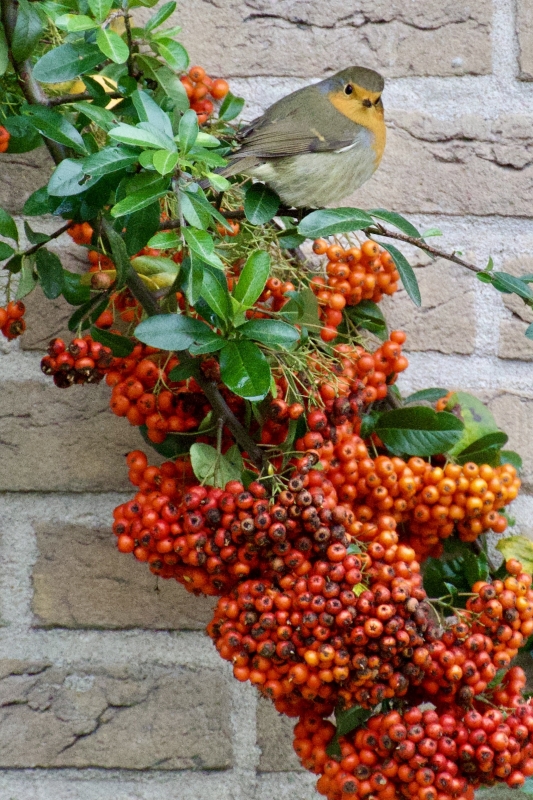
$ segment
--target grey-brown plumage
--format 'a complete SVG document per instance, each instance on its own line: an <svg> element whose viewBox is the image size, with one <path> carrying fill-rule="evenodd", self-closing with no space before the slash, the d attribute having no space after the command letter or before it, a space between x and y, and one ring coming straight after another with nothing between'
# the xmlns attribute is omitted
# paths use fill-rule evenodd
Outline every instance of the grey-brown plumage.
<svg viewBox="0 0 533 800"><path fill-rule="evenodd" d="M264 181L278 193L285 204L298 207L327 205L340 199L360 187L372 174L379 163L384 144L383 108L380 97L384 82L379 73L360 67L351 67L321 82L296 91L275 103L263 114L239 133L241 145L222 174L227 176L242 173Z"/></svg>

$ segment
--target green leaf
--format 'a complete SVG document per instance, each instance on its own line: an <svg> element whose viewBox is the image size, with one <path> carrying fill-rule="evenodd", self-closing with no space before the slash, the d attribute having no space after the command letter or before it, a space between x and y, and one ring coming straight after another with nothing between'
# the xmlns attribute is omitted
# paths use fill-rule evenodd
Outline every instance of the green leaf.
<svg viewBox="0 0 533 800"><path fill-rule="evenodd" d="M81 32L98 28L98 23L89 17L82 14L64 14L56 18L55 24L59 29L68 31L69 32Z"/></svg>
<svg viewBox="0 0 533 800"><path fill-rule="evenodd" d="M363 210L355 208L335 208L333 209L322 209L312 212L305 217L298 226L298 232L307 238L315 239L319 237L328 236L339 233L343 233L363 229L374 224L371 216Z"/></svg>
<svg viewBox="0 0 533 800"><path fill-rule="evenodd" d="M503 293L513 293L525 300L533 300L533 292L525 282L509 273L495 271L491 273L492 281L492 285L499 291Z"/></svg>
<svg viewBox="0 0 533 800"><path fill-rule="evenodd" d="M88 5L95 17L99 22L103 22L107 17L111 9L113 4L113 0L88 0Z"/></svg>
<svg viewBox="0 0 533 800"><path fill-rule="evenodd" d="M517 559L521 562L525 572L529 573L533 573L533 541L528 538L523 536L515 535L500 540L495 548L500 551L506 561L513 558Z"/></svg>
<svg viewBox="0 0 533 800"><path fill-rule="evenodd" d="M63 275L62 294L68 303L72 305L81 305L87 303L90 299L91 295L89 286L86 286L81 283L81 275L63 269Z"/></svg>
<svg viewBox="0 0 533 800"><path fill-rule="evenodd" d="M420 456L429 456L448 452L460 439L464 429L463 423L452 414L445 412L436 412L430 408L422 406L394 410L382 413L375 427L375 431L386 447L395 454L404 454Z"/></svg>
<svg viewBox="0 0 533 800"><path fill-rule="evenodd" d="M394 226L410 237L419 238L423 238L422 235L414 225L397 212L392 212L382 209L370 209L368 213L375 218L383 220Z"/></svg>
<svg viewBox="0 0 533 800"><path fill-rule="evenodd" d="M465 427L463 434L456 446L451 449L449 455L454 456L463 451L471 444L487 434L500 431L490 410L477 397L465 392L455 392L447 402L446 410L451 412L463 422Z"/></svg>
<svg viewBox="0 0 533 800"><path fill-rule="evenodd" d="M147 243L147 246L154 249L170 249L179 248L181 244L181 240L178 234L173 229L168 231L162 231L151 237Z"/></svg>
<svg viewBox="0 0 533 800"><path fill-rule="evenodd" d="M83 155L87 155L87 150L85 144L81 135L73 125L61 114L51 109L40 106L24 107L24 113L29 116L32 123L37 131L47 138L71 148L77 153Z"/></svg>
<svg viewBox="0 0 533 800"><path fill-rule="evenodd" d="M29 118L25 116L17 116L6 117L2 122L2 124L10 134L7 153L24 153L35 149L43 144L43 140L41 136L35 129Z"/></svg>
<svg viewBox="0 0 533 800"><path fill-rule="evenodd" d="M191 444L191 436L184 434L175 434L167 433L165 440L161 443L154 443L148 436L148 430L146 425L139 426L139 431L145 442L158 453L166 459L174 459L181 455L188 455Z"/></svg>
<svg viewBox="0 0 533 800"><path fill-rule="evenodd" d="M161 178L149 186L136 192L130 194L122 200L117 203L111 210L111 215L115 218L133 213L152 204L157 199L163 196L167 193L169 186L169 179Z"/></svg>
<svg viewBox="0 0 533 800"><path fill-rule="evenodd" d="M4 209L0 208L0 235L18 242L18 231L15 223L13 219Z"/></svg>
<svg viewBox="0 0 533 800"><path fill-rule="evenodd" d="M199 374L199 360L194 358L188 358L184 359L180 357L180 364L172 369L168 376L169 380L172 381L179 382Z"/></svg>
<svg viewBox="0 0 533 800"><path fill-rule="evenodd" d="M234 96L231 92L228 92L221 105L219 111L219 119L227 122L236 118L241 112L244 106L245 102L244 98Z"/></svg>
<svg viewBox="0 0 533 800"><path fill-rule="evenodd" d="M210 214L201 204L196 202L196 197L192 192L188 193L180 189L179 194L180 205L182 213L187 222L192 226L203 230L207 229L212 219Z"/></svg>
<svg viewBox="0 0 533 800"><path fill-rule="evenodd" d="M226 191L231 185L230 181L229 181L221 175L215 174L217 173L207 172L207 177L212 185L216 191L221 192Z"/></svg>
<svg viewBox="0 0 533 800"><path fill-rule="evenodd" d="M421 237L425 239L426 238L442 236L443 234L441 230L435 227L433 227L425 230L421 235Z"/></svg>
<svg viewBox="0 0 533 800"><path fill-rule="evenodd" d="M531 323L527 328L525 332L525 336L529 339L533 339L533 323Z"/></svg>
<svg viewBox="0 0 533 800"><path fill-rule="evenodd" d="M7 41L5 34L4 27L0 21L0 76L3 76L6 72L9 65L9 49Z"/></svg>
<svg viewBox="0 0 533 800"><path fill-rule="evenodd" d="M225 340L211 329L201 343L192 343L189 350L192 355L198 355L217 352L225 345Z"/></svg>
<svg viewBox="0 0 533 800"><path fill-rule="evenodd" d="M201 343L211 338L212 332L205 322L178 314L161 314L147 319L140 323L135 330L135 336L144 343L157 348L170 351L177 350L187 350L194 342Z"/></svg>
<svg viewBox="0 0 533 800"><path fill-rule="evenodd" d="M159 150L154 152L152 162L156 170L162 175L170 174L174 171L179 159L178 153L165 150Z"/></svg>
<svg viewBox="0 0 533 800"><path fill-rule="evenodd" d="M112 258L116 272L116 288L121 289L125 284L131 264L125 243L121 235L115 231L110 223L105 218L103 221L103 228L109 242L111 249Z"/></svg>
<svg viewBox="0 0 533 800"><path fill-rule="evenodd" d="M149 18L144 27L146 32L151 32L162 24L173 14L178 4L172 0L171 2L164 3L153 16Z"/></svg>
<svg viewBox="0 0 533 800"><path fill-rule="evenodd" d="M236 342L228 342L220 352L219 359L221 374L221 379L229 389L239 396L254 402L261 400L267 395L270 389L271 377L270 367L264 355L255 343L243 340Z"/></svg>
<svg viewBox="0 0 533 800"><path fill-rule="evenodd" d="M4 242L0 242L0 261L4 260L11 257L15 252L15 251L11 246Z"/></svg>
<svg viewBox="0 0 533 800"><path fill-rule="evenodd" d="M83 42L72 44L64 44L52 49L41 57L34 66L33 73L36 80L46 83L59 83L72 80L84 74L104 61L104 56L97 45Z"/></svg>
<svg viewBox="0 0 533 800"><path fill-rule="evenodd" d="M263 291L270 272L270 258L268 252L261 250L255 250L249 255L240 275L238 282L233 291L233 296L241 305L245 309L251 308Z"/></svg>
<svg viewBox="0 0 533 800"><path fill-rule="evenodd" d="M152 129L148 130L143 126L150 125L150 123L140 123L137 127L123 123L119 123L118 125L109 131L109 137L123 143L144 148L163 149L175 150L175 145L173 141L162 132Z"/></svg>
<svg viewBox="0 0 533 800"><path fill-rule="evenodd" d="M114 113L108 109L102 108L92 103L82 101L82 102L71 103L71 108L83 114L103 130L108 131L116 124L116 118Z"/></svg>
<svg viewBox="0 0 533 800"><path fill-rule="evenodd" d="M73 313L68 322L68 329L71 331L76 331L80 325L82 329L87 329L98 317L105 309L109 303L108 298L102 299L100 295L95 295L82 305Z"/></svg>
<svg viewBox="0 0 533 800"><path fill-rule="evenodd" d="M381 243L381 246L389 252L395 262L396 268L400 276L403 285L407 293L416 306L421 307L421 296L416 276L413 269L403 254L395 247L389 244L385 244Z"/></svg>
<svg viewBox="0 0 533 800"><path fill-rule="evenodd" d="M132 340L126 337L103 330L93 326L90 331L92 338L105 346L110 348L114 356L119 357L126 357L130 355L134 348L135 344Z"/></svg>
<svg viewBox="0 0 533 800"><path fill-rule="evenodd" d="M152 41L152 47L167 63L175 72L180 73L186 71L189 64L189 58L186 49L178 42L170 38L164 37L162 38L158 37L156 41Z"/></svg>
<svg viewBox="0 0 533 800"><path fill-rule="evenodd" d="M137 89L130 95L138 115L140 122L147 122L159 129L167 136L171 139L173 138L173 132L171 122L168 114L145 92Z"/></svg>
<svg viewBox="0 0 533 800"><path fill-rule="evenodd" d="M129 56L129 50L128 46L118 34L109 28L99 29L96 38L96 42L102 53L114 62L118 64L122 64L126 62Z"/></svg>
<svg viewBox="0 0 533 800"><path fill-rule="evenodd" d="M107 147L93 154L88 156L81 161L81 166L85 174L93 178L99 177L126 169L138 163L139 157L139 153L118 147Z"/></svg>
<svg viewBox="0 0 533 800"><path fill-rule="evenodd" d="M184 293L190 305L195 306L200 297L203 280L203 275L205 267L205 263L197 256L192 252L190 256L186 256L182 262L180 276L180 287Z"/></svg>
<svg viewBox="0 0 533 800"><path fill-rule="evenodd" d="M31 194L25 202L23 208L23 214L30 216L39 216L50 213L52 209L51 204L51 200L46 187L41 187Z"/></svg>
<svg viewBox="0 0 533 800"><path fill-rule="evenodd" d="M15 299L18 300L22 299L30 293L34 289L38 282L38 278L35 274L34 269L35 259L30 256L23 259L23 261L17 288Z"/></svg>
<svg viewBox="0 0 533 800"><path fill-rule="evenodd" d="M213 218L231 232L231 227L226 219L222 215L207 199L203 191L199 186L195 191L195 185L180 191L180 201L182 205L182 211L189 224L194 227L207 228ZM193 217L206 224L195 224L192 220ZM187 215L191 215L191 220Z"/></svg>
<svg viewBox="0 0 533 800"><path fill-rule="evenodd" d="M376 335L384 341L388 338L388 331L386 321L380 309L377 304L369 300L362 300L355 306L350 306L346 308L346 314L356 326L368 330Z"/></svg>
<svg viewBox="0 0 533 800"><path fill-rule="evenodd" d="M267 222L273 218L278 210L280 203L280 198L275 192L262 183L254 183L247 189L244 199L244 209L246 217L252 224L261 225Z"/></svg>
<svg viewBox="0 0 533 800"><path fill-rule="evenodd" d="M508 440L508 436L503 432L497 431L486 434L477 440L473 442L461 452L455 454L455 460L460 464L464 464L468 462L473 462L477 464L488 464L492 466L498 466L500 463L500 452L501 448Z"/></svg>
<svg viewBox="0 0 533 800"><path fill-rule="evenodd" d="M49 181L47 188L47 193L53 197L67 197L82 193L89 187L91 181L87 181L81 165L82 161L77 161L70 159L64 159L55 169Z"/></svg>
<svg viewBox="0 0 533 800"><path fill-rule="evenodd" d="M340 737L344 736L357 728L362 727L367 720L374 714L374 710L364 708L357 706L353 706L345 710L336 710L335 715L337 727L336 735Z"/></svg>
<svg viewBox="0 0 533 800"><path fill-rule="evenodd" d="M18 274L21 270L24 258L23 258L22 254L15 254L3 267L4 269L13 274ZM6 247L10 247L7 244Z"/></svg>
<svg viewBox="0 0 533 800"><path fill-rule="evenodd" d="M24 229L26 237L31 244L41 244L46 242L50 240L50 236L44 233L33 231L29 224L24 220Z"/></svg>
<svg viewBox="0 0 533 800"><path fill-rule="evenodd" d="M156 70L155 77L164 93L174 104L176 109L180 111L184 111L188 109L190 105L184 86L174 72L169 68L165 66L161 66Z"/></svg>
<svg viewBox="0 0 533 800"><path fill-rule="evenodd" d="M180 119L178 131L179 145L180 149L183 153L187 153L194 145L197 139L199 130L197 113L191 109L188 109Z"/></svg>
<svg viewBox="0 0 533 800"><path fill-rule="evenodd" d="M212 237L205 231L191 227L183 228L183 235L187 244L192 252L193 252L206 263L211 265L219 269L223 269L223 263L213 249L215 246Z"/></svg>
<svg viewBox="0 0 533 800"><path fill-rule="evenodd" d="M229 458L218 453L216 449L206 444L196 443L191 446L190 451L191 463L195 476L201 483L222 488L230 481L235 480L240 480L241 476L241 472Z"/></svg>
<svg viewBox="0 0 533 800"><path fill-rule="evenodd" d="M503 464L508 463L515 467L519 472L523 466L523 461L521 457L517 452L509 450L502 450L500 453L500 463Z"/></svg>
<svg viewBox="0 0 533 800"><path fill-rule="evenodd" d="M43 27L40 16L33 5L26 0L18 0L18 8L15 27L12 38L11 45L11 51L15 62L20 63L27 59L33 52L38 43L43 31Z"/></svg>
<svg viewBox="0 0 533 800"><path fill-rule="evenodd" d="M430 388L418 391L410 395L404 399L404 404L415 404L423 402L435 403L440 399L444 397L448 394L448 390L441 388Z"/></svg>
<svg viewBox="0 0 533 800"><path fill-rule="evenodd" d="M228 321L231 317L231 305L230 298L224 274L219 272L221 280L210 270L204 270L201 294L202 297L216 315L224 322Z"/></svg>
<svg viewBox="0 0 533 800"><path fill-rule="evenodd" d="M36 269L43 292L48 299L55 299L62 293L63 285L63 269L60 260L56 254L50 252L44 248L40 248L35 255Z"/></svg>
<svg viewBox="0 0 533 800"><path fill-rule="evenodd" d="M159 230L160 216L160 205L157 200L154 203L128 216L126 223L126 229L123 235L128 255L132 256L146 246L150 236Z"/></svg>
<svg viewBox="0 0 533 800"><path fill-rule="evenodd" d="M300 333L296 328L289 324L278 320L270 319L257 319L246 322L238 328L239 333L247 339L251 339L270 347L277 349L293 349L300 339Z"/></svg>

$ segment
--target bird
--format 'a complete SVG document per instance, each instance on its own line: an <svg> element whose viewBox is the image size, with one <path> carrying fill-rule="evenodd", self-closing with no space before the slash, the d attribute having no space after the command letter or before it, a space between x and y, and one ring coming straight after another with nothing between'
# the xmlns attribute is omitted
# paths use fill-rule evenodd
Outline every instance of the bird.
<svg viewBox="0 0 533 800"><path fill-rule="evenodd" d="M265 183L276 192L287 207L304 208L318 208L334 204L355 191L373 175L381 160L385 146L386 132L382 99L384 80L380 74L368 68L353 65L319 82L302 88L280 99L237 134L239 149L231 154L229 164L220 173L226 177L242 174Z"/></svg>

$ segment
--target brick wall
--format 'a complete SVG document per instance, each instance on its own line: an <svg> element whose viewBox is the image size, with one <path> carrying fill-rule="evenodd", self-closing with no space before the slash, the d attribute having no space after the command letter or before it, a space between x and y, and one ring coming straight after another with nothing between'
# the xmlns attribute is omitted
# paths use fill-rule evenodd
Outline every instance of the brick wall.
<svg viewBox="0 0 533 800"><path fill-rule="evenodd" d="M267 800L311 800L313 777L299 771L291 749L290 726L248 688L236 683L202 631L213 601L192 599L178 585L156 584L145 569L115 552L109 525L112 508L130 495L123 454L142 443L137 432L108 412L106 387L56 390L38 369L46 340L62 331L70 310L61 300L45 305L36 291L29 299L28 332L19 344L0 343L0 506L0 800ZM193 59L214 74L232 78L232 90L249 98L248 117L294 88L356 62L381 70L388 80L384 99L390 136L380 172L353 200L357 205L386 207L408 214L422 229L437 226L445 233L439 244L460 250L481 265L492 255L497 267L517 274L533 272L533 0L431 0L408 3L395 0L187 0L177 14ZM513 506L519 531L533 535L533 449L533 344L522 335L532 318L516 301L503 298L459 268L415 257L424 306L416 311L402 290L389 303L390 321L408 331L411 367L401 382L406 391L434 385L468 389L486 400L524 459L526 492ZM1 157L0 205L16 215L27 195L45 182L52 166L45 152ZM73 269L82 256L65 236L52 245Z"/></svg>

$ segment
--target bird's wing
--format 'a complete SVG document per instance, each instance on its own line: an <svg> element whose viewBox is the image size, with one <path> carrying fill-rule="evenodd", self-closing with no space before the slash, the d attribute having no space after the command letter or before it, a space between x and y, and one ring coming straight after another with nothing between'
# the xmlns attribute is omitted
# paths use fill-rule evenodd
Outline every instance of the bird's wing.
<svg viewBox="0 0 533 800"><path fill-rule="evenodd" d="M354 123L336 110L326 97L318 98L320 104L322 121L317 122L306 103L306 99L302 90L298 105L279 102L241 132L240 137L242 141L241 148L233 156L238 159L252 157L263 159L293 156L305 153L333 151L350 146L357 137L359 126ZM312 108L317 108L317 98L315 94L313 104Z"/></svg>

